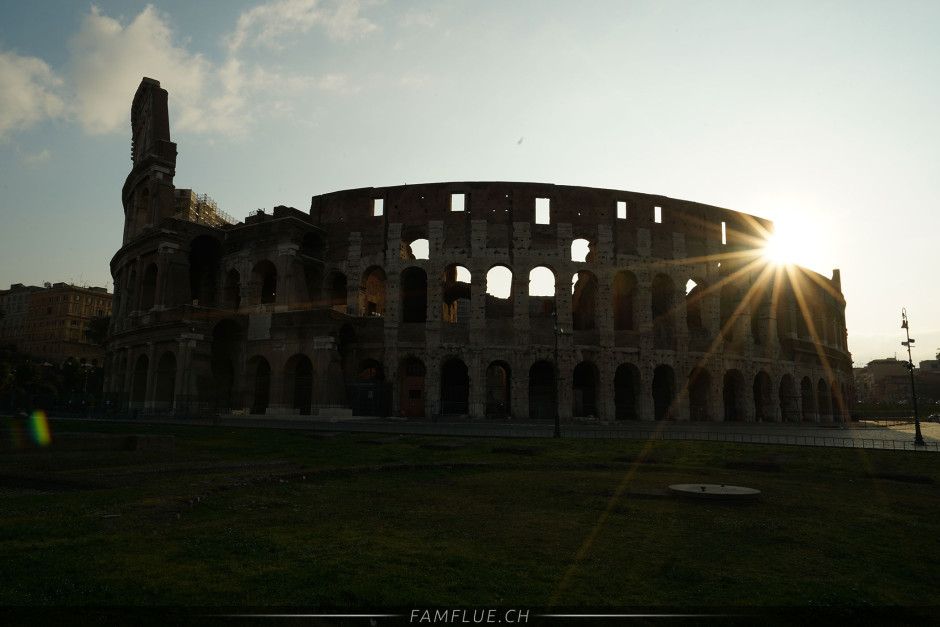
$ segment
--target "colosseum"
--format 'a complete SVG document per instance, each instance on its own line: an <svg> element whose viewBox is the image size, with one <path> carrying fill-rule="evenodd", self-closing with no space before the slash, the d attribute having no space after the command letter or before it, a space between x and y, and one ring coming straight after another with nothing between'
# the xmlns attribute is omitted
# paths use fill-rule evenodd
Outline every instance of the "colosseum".
<svg viewBox="0 0 940 627"><path fill-rule="evenodd" d="M446 415L471 420L627 421L631 420L821 422L845 420L854 391L839 271L828 278L802 268L770 264L760 249L774 226L765 219L713 206L635 192L531 183L458 182L355 189L314 196L308 212L282 206L254 213L236 224L189 190L174 189L176 144L170 141L167 94L154 79L143 79L132 104L132 169L123 188L124 241L111 263L115 295L108 349L107 390L120 411L201 414L301 415L339 420L357 415L432 420Z"/></svg>

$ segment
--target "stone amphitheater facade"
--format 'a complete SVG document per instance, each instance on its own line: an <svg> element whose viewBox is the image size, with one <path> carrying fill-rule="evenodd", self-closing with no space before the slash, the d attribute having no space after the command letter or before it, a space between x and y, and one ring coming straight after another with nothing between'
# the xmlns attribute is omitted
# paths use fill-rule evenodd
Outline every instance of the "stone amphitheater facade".
<svg viewBox="0 0 940 627"><path fill-rule="evenodd" d="M762 421L841 421L848 416L853 383L839 272L828 278L800 267L772 265L760 252L773 223L754 216L703 204L620 190L509 182L458 182L355 189L314 196L308 212L286 207L252 213L243 223L213 226L173 216L176 145L170 141L166 93L155 80L143 79L132 106L133 168L124 186L124 243L111 262L115 296L108 348L107 389L121 410L191 414L230 412L271 415L366 416L491 419Z"/></svg>

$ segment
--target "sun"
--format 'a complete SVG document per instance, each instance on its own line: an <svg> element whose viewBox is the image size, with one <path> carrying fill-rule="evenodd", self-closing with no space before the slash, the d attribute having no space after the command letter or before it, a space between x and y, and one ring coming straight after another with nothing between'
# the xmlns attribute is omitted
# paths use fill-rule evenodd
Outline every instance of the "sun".
<svg viewBox="0 0 940 627"><path fill-rule="evenodd" d="M763 247L763 256L771 263L778 265L792 264L800 252L800 246L780 233L775 233L769 235Z"/></svg>

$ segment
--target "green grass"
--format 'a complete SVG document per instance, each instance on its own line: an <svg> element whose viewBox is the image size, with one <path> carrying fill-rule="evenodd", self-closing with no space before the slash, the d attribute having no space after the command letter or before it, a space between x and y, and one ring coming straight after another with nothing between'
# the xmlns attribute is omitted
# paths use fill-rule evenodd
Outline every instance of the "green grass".
<svg viewBox="0 0 940 627"><path fill-rule="evenodd" d="M937 604L936 576L940 569L940 457L927 453L667 441L469 439L464 447L441 451L426 445L457 440L452 437L388 437L357 433L317 438L310 432L94 423L53 422L53 442L58 430L173 434L177 445L170 453L22 451L0 454L0 605L298 606L308 608L497 606L562 607L685 606L922 606ZM762 500L749 506L630 496L633 489L650 490L687 482L726 483L762 489ZM505 447L535 449L531 456L493 450Z"/></svg>

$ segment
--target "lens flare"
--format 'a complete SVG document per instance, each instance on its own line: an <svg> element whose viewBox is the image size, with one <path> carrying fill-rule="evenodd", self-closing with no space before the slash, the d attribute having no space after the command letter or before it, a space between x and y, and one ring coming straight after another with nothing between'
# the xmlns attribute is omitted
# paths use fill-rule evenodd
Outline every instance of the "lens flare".
<svg viewBox="0 0 940 627"><path fill-rule="evenodd" d="M30 417L30 428L34 441L41 446L48 446L51 442L51 433L49 427L47 416L43 410L35 410Z"/></svg>

